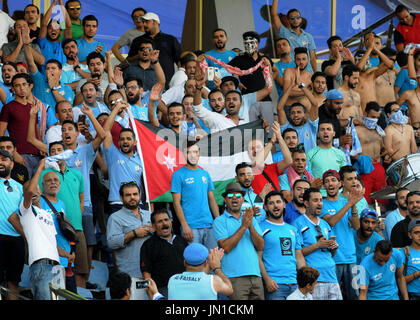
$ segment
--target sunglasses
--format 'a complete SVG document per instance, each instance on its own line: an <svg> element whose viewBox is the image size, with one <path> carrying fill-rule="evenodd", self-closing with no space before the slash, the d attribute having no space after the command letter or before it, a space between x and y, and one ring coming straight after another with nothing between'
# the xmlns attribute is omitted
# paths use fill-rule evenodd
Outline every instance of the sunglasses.
<svg viewBox="0 0 420 320"><path fill-rule="evenodd" d="M6 185L7 190L9 193L14 191L13 190L13 189L8 180L5 180L4 183L5 187Z"/></svg>
<svg viewBox="0 0 420 320"><path fill-rule="evenodd" d="M139 51L143 52L146 51L150 51L148 52L152 51L152 48L148 47L141 47L140 46Z"/></svg>
<svg viewBox="0 0 420 320"><path fill-rule="evenodd" d="M80 10L81 8L81 6L69 6L69 9L72 10Z"/></svg>
<svg viewBox="0 0 420 320"><path fill-rule="evenodd" d="M296 16L294 17L290 17L287 19L292 20L297 20L303 18L300 16Z"/></svg>
<svg viewBox="0 0 420 320"><path fill-rule="evenodd" d="M242 196L242 194L238 192L239 193L229 193L227 194L227 198L230 199L234 197L235 196L237 198L241 198Z"/></svg>

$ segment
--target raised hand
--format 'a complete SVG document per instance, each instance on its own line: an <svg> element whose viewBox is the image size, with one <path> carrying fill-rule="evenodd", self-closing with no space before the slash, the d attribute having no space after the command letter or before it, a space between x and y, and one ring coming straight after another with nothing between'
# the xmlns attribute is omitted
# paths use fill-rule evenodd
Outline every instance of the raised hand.
<svg viewBox="0 0 420 320"><path fill-rule="evenodd" d="M161 91L162 93L163 85L161 83L157 82L152 88L150 93L149 100L156 101L160 100L161 96L160 98Z"/></svg>
<svg viewBox="0 0 420 320"><path fill-rule="evenodd" d="M160 51L158 50L153 50L150 55L150 58L152 62L156 62L159 58Z"/></svg>

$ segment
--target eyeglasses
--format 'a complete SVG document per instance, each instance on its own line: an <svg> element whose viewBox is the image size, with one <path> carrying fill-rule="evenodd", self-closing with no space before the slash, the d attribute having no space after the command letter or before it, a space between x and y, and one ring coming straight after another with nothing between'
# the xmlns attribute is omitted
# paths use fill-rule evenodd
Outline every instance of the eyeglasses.
<svg viewBox="0 0 420 320"><path fill-rule="evenodd" d="M138 88L138 86L136 85L132 85L134 86L125 86L125 89L128 90L133 89L134 90Z"/></svg>
<svg viewBox="0 0 420 320"><path fill-rule="evenodd" d="M300 16L293 16L295 17L290 17L287 19L292 20L297 20L303 18Z"/></svg>
<svg viewBox="0 0 420 320"><path fill-rule="evenodd" d="M121 98L117 98L117 99L110 101L110 105L113 106L119 102L123 101L123 99Z"/></svg>
<svg viewBox="0 0 420 320"><path fill-rule="evenodd" d="M7 190L9 193L14 191L13 190L13 189L8 180L6 180L5 179L4 184L7 188Z"/></svg>
<svg viewBox="0 0 420 320"><path fill-rule="evenodd" d="M240 193L228 193L227 196L228 199L230 199L234 197L235 196L237 198L241 198L242 196L242 194Z"/></svg>
<svg viewBox="0 0 420 320"><path fill-rule="evenodd" d="M305 152L304 144L302 143L299 144L295 147L294 148L290 148L290 152L302 151Z"/></svg>
<svg viewBox="0 0 420 320"><path fill-rule="evenodd" d="M140 46L139 51L143 52L146 51L150 51L148 52L152 51L152 48L148 47L141 47Z"/></svg>

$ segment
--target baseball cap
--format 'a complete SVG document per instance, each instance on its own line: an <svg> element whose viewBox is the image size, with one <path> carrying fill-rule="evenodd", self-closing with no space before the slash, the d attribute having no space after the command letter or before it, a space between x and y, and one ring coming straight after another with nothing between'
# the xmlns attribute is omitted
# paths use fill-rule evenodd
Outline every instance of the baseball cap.
<svg viewBox="0 0 420 320"><path fill-rule="evenodd" d="M343 99L343 94L337 89L332 89L327 92L326 99L328 100Z"/></svg>
<svg viewBox="0 0 420 320"><path fill-rule="evenodd" d="M236 77L232 76L226 76L221 79L221 84L222 86L225 82L232 81L233 81L235 85L235 88L238 88L239 84L239 80Z"/></svg>
<svg viewBox="0 0 420 320"><path fill-rule="evenodd" d="M420 219L413 219L409 222L408 227L408 232L411 232L412 229L417 226L420 226Z"/></svg>
<svg viewBox="0 0 420 320"><path fill-rule="evenodd" d="M159 23L160 23L160 19L159 19L158 15L152 12L149 12L147 13L141 17L144 20L154 20L158 22Z"/></svg>
<svg viewBox="0 0 420 320"><path fill-rule="evenodd" d="M0 155L5 156L3 157L8 157L12 162L13 160L13 156L6 150L0 150Z"/></svg>
<svg viewBox="0 0 420 320"><path fill-rule="evenodd" d="M360 219L370 217L368 218L372 218L376 220L378 219L378 218L376 210L375 210L371 208L365 208L361 213L360 215Z"/></svg>
<svg viewBox="0 0 420 320"><path fill-rule="evenodd" d="M331 169L324 172L322 179L324 181L326 177L333 176L337 178L337 180L340 180L340 176L338 172L334 170Z"/></svg>
<svg viewBox="0 0 420 320"><path fill-rule="evenodd" d="M194 266L196 266L200 265L205 262L209 254L209 250L203 245L199 243L190 243L184 250L183 256L187 264Z"/></svg>

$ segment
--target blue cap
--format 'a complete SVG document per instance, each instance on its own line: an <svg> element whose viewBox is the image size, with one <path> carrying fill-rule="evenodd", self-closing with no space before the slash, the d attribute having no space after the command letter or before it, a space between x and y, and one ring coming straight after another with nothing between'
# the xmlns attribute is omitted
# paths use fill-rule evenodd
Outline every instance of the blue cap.
<svg viewBox="0 0 420 320"><path fill-rule="evenodd" d="M205 262L209 254L209 250L203 245L199 243L190 243L185 249L183 255L185 260L187 264L194 266L200 265Z"/></svg>
<svg viewBox="0 0 420 320"><path fill-rule="evenodd" d="M367 208L363 210L360 215L360 219L365 218L367 217L372 218L376 220L378 219L377 211L371 208Z"/></svg>
<svg viewBox="0 0 420 320"><path fill-rule="evenodd" d="M414 219L410 220L410 221L408 225L408 232L411 232L412 229L417 226L420 226L420 219Z"/></svg>
<svg viewBox="0 0 420 320"><path fill-rule="evenodd" d="M344 98L342 92L337 89L332 89L327 92L326 99L329 100L342 99Z"/></svg>

